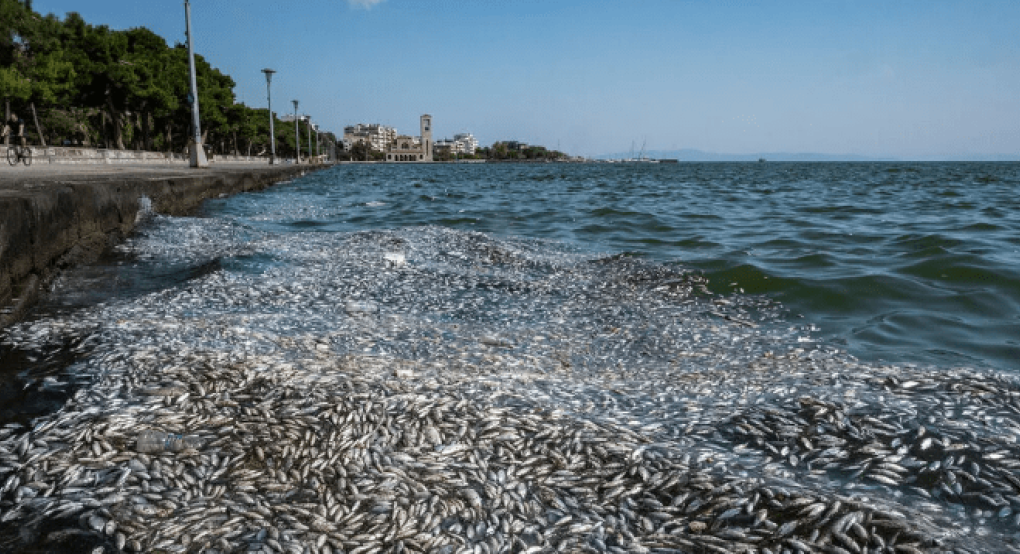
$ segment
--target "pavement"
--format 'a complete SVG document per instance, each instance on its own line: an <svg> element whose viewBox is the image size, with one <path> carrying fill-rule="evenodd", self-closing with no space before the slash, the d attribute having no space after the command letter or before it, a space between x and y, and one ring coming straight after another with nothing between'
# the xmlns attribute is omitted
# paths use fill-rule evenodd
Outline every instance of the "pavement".
<svg viewBox="0 0 1020 554"><path fill-rule="evenodd" d="M74 181L94 181L106 179L188 177L204 175L231 174L240 171L253 171L277 169L283 167L293 167L293 163L276 165L236 163L214 164L207 168L192 168L183 163L155 164L151 163L85 164L37 164L27 167L20 163L13 167L3 161L0 165L0 188L5 188L9 185L34 184L50 182L58 184Z"/></svg>

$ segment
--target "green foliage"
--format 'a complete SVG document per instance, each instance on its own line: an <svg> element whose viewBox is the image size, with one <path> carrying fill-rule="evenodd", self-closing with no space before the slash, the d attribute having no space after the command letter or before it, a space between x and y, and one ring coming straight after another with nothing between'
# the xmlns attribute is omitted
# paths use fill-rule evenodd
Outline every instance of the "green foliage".
<svg viewBox="0 0 1020 554"><path fill-rule="evenodd" d="M540 161L561 159L567 157L561 151L549 150L543 146L527 146L514 142L508 142L500 141L495 143L490 147L479 147L476 152L476 157L481 159L502 160L531 160Z"/></svg>
<svg viewBox="0 0 1020 554"><path fill-rule="evenodd" d="M31 97L36 101L42 104L55 104L65 99L73 90L73 84L76 74L73 64L61 56L59 52L49 52L36 57L30 71L32 85L31 90Z"/></svg>
<svg viewBox="0 0 1020 554"><path fill-rule="evenodd" d="M77 13L68 13L63 20L51 15L43 17L31 10L31 2L0 0L0 97L10 101L13 110L27 120L32 109L36 110L47 142L73 142L117 148L184 150L192 131L187 49L181 44L170 47L163 38L143 27L120 31L89 24ZM269 154L269 117L266 109L254 109L236 102L233 79L210 65L200 54L195 56L203 141L219 153ZM278 154L287 155L279 147L294 149L293 124L276 123Z"/></svg>
<svg viewBox="0 0 1020 554"><path fill-rule="evenodd" d="M0 96L17 100L27 100L31 94L31 85L27 78L26 79L16 67L0 67Z"/></svg>
<svg viewBox="0 0 1020 554"><path fill-rule="evenodd" d="M351 151L343 153L342 159L357 161L381 161L385 160L386 156L385 152L373 150L365 142L357 142L352 145Z"/></svg>

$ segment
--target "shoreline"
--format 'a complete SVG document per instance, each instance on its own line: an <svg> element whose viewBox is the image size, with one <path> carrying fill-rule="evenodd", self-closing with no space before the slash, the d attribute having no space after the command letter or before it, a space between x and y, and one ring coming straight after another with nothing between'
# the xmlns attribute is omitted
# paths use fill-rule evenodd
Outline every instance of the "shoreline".
<svg viewBox="0 0 1020 554"><path fill-rule="evenodd" d="M45 287L61 269L93 261L134 229L146 197L150 204L143 209L171 215L183 215L193 210L208 198L267 188L272 185L328 166L295 165L271 166L254 165L217 167L199 170L162 165L62 166L3 171L4 179L0 189L0 329L4 329L23 318Z"/></svg>

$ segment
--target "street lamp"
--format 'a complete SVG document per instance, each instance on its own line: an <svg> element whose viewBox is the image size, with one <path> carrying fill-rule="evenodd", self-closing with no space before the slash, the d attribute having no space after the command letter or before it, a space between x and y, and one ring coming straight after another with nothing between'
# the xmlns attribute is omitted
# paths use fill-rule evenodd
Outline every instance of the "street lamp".
<svg viewBox="0 0 1020 554"><path fill-rule="evenodd" d="M312 157L312 148L311 135L312 129L311 125L310 115L306 115L306 123L308 130L308 137L309 161Z"/></svg>
<svg viewBox="0 0 1020 554"><path fill-rule="evenodd" d="M299 130L298 107L299 104L298 100L292 100L294 107L295 136L296 140L296 152L295 163L300 165L300 151Z"/></svg>
<svg viewBox="0 0 1020 554"><path fill-rule="evenodd" d="M271 150L270 165L274 165L276 163L275 156L275 143L274 118L271 106L271 94L270 85L272 76L276 71L272 69L266 68L261 71L265 74L267 83L267 103L269 110L270 136L271 140Z"/></svg>
<svg viewBox="0 0 1020 554"><path fill-rule="evenodd" d="M209 167L202 143L200 126L199 103L194 55L193 39L191 31L190 0L185 0L187 46L189 59L190 81L190 88L194 133L193 146L190 150L190 166L198 168Z"/></svg>

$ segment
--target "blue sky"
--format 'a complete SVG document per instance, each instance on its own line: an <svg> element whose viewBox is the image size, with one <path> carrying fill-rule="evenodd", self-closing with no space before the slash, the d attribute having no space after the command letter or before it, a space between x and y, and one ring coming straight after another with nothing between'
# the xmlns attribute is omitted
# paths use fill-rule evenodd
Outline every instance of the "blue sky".
<svg viewBox="0 0 1020 554"><path fill-rule="evenodd" d="M1020 1L892 0L730 1L686 0L350 0L192 0L196 50L236 80L238 98L255 107L266 106L264 67L274 68L273 95L275 111L289 111L291 98L328 129L340 132L346 124L378 122L416 133L419 114L432 113L437 136L470 131L484 144L511 138L588 156L630 150L632 144L658 150L689 148L722 153L802 152L924 158L1020 153ZM122 29L145 25L173 43L184 40L184 1L146 0L34 0L35 10L60 15L77 10L88 22Z"/></svg>

